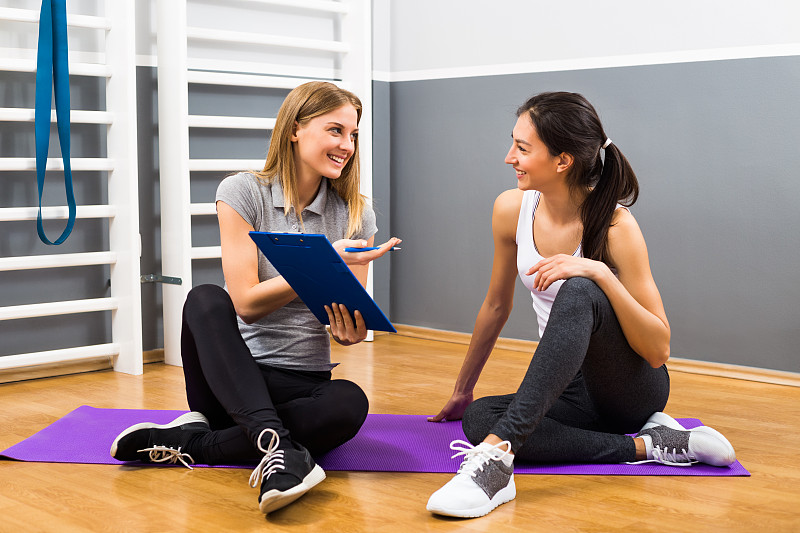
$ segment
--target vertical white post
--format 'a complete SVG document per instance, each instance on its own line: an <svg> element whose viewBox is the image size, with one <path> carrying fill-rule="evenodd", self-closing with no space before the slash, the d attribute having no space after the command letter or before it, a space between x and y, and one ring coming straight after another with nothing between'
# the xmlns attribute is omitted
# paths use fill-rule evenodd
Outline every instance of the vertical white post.
<svg viewBox="0 0 800 533"><path fill-rule="evenodd" d="M157 24L159 150L159 171L161 206L161 235L162 275L181 278L182 285L162 284L165 363L181 366L180 349L181 315L183 303L192 286L191 267L191 232L188 109L186 10L186 0L158 0Z"/></svg>
<svg viewBox="0 0 800 533"><path fill-rule="evenodd" d="M372 21L370 0L354 0L348 13L342 16L341 36L350 44L350 50L342 59L342 78L348 81L353 91L361 100L363 107L362 116L359 125L359 144L361 171L361 193L372 199L372 75L372 42L371 33ZM370 264L366 290L373 296L373 270ZM367 340L373 341L373 332L369 330Z"/></svg>
<svg viewBox="0 0 800 533"><path fill-rule="evenodd" d="M141 244L139 231L136 93L134 3L115 0L105 0L105 12L111 23L111 28L106 34L106 61L111 70L111 76L107 79L106 109L112 113L113 118L108 130L107 144L108 158L113 161L113 170L108 172L108 204L116 207L115 216L109 220L109 236L110 250L116 254L116 262L110 266L111 295L118 300L118 308L112 312L112 341L120 346L120 351L114 363L114 370L137 375L143 372L140 266Z"/></svg>

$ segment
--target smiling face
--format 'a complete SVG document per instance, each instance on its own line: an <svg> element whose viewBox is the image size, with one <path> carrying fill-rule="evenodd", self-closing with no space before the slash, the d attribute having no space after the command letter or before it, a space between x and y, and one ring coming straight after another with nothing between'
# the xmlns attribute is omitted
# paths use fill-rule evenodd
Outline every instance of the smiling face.
<svg viewBox="0 0 800 533"><path fill-rule="evenodd" d="M563 157L551 155L548 149L539 137L527 113L523 113L519 116L512 133L512 145L505 159L506 163L513 166L518 180L518 188L524 190L540 190L555 179L561 180L559 168Z"/></svg>
<svg viewBox="0 0 800 533"><path fill-rule="evenodd" d="M340 177L343 169L355 152L358 129L358 116L355 107L348 104L332 111L316 117L303 124L296 124L291 140L293 146L295 166L298 179L302 181L326 177L332 179Z"/></svg>

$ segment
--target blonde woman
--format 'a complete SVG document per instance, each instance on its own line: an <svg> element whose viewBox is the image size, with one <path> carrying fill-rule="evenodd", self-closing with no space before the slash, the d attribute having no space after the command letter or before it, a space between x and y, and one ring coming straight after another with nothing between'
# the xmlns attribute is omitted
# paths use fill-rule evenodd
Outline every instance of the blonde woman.
<svg viewBox="0 0 800 533"><path fill-rule="evenodd" d="M212 285L197 286L188 295L183 314L182 355L188 403L192 411L165 425L139 424L123 431L112 444L111 455L122 461L205 463L209 464L261 462L250 478L253 488L260 483L259 509L265 514L287 505L324 479L326 475L311 457L341 445L357 434L368 413L368 398L354 382L331 379L330 339L326 330L258 250L248 235L249 230L325 234L363 285L367 278L368 264L400 241L394 237L374 251L347 253L345 247L372 247L376 230L375 213L359 192L358 125L363 107L357 96L330 83L310 82L293 89L280 107L263 171L233 174L221 182L216 195L226 290ZM361 315L333 302L328 308L331 335L338 344L351 345L366 339L367 331Z"/></svg>

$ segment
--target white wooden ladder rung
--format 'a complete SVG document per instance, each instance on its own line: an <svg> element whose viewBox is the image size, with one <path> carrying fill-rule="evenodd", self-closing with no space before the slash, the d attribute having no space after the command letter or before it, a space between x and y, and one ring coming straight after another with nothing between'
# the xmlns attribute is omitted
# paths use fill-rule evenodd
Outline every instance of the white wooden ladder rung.
<svg viewBox="0 0 800 533"><path fill-rule="evenodd" d="M262 170L264 163L264 159L189 159L189 171L216 171L229 172L253 170Z"/></svg>
<svg viewBox="0 0 800 533"><path fill-rule="evenodd" d="M191 257L193 260L198 259L210 259L221 258L221 246L209 246L205 247L191 247Z"/></svg>
<svg viewBox="0 0 800 533"><path fill-rule="evenodd" d="M76 219L101 218L112 218L116 215L117 209L115 206L107 205L80 205L76 207ZM38 207L16 207L12 208L0 208L0 222L5 221L15 221L36 220L38 216ZM42 216L43 220L55 220L68 218L68 210L67 206L47 206L42 208Z"/></svg>
<svg viewBox="0 0 800 533"><path fill-rule="evenodd" d="M107 158L70 158L70 163L72 171L107 171L114 170L114 160ZM36 158L14 158L5 157L0 159L0 171L36 171ZM64 164L61 158L47 158L46 170L64 170Z"/></svg>
<svg viewBox="0 0 800 533"><path fill-rule="evenodd" d="M190 206L190 214L193 216L206 216L210 215L217 216L216 206L216 202L209 202L207 203L192 203Z"/></svg>
<svg viewBox="0 0 800 533"><path fill-rule="evenodd" d="M69 70L71 76L82 76L110 78L112 75L112 69L109 65L97 63L83 63L70 61ZM36 59L12 58L0 58L0 71L27 72L36 73Z"/></svg>
<svg viewBox="0 0 800 533"><path fill-rule="evenodd" d="M0 307L0 320L7 320L61 315L114 310L117 309L119 304L117 298L109 297L104 298L98 298L41 303L12 306Z"/></svg>
<svg viewBox="0 0 800 533"><path fill-rule="evenodd" d="M349 12L351 7L349 2L342 2L327 0L243 0L251 3L255 3L267 5L287 7L315 11L344 14Z"/></svg>
<svg viewBox="0 0 800 533"><path fill-rule="evenodd" d="M46 268L67 267L114 264L117 260L117 255L113 252L87 252L83 253L77 253L46 255L6 257L0 259L0 271L8 271L25 270Z"/></svg>
<svg viewBox="0 0 800 533"><path fill-rule="evenodd" d="M227 86L267 88L292 89L302 84L313 80L306 78L290 77L262 75L198 70L189 70L187 73L187 82L191 84L201 84Z"/></svg>
<svg viewBox="0 0 800 533"><path fill-rule="evenodd" d="M284 48L289 48L321 52L345 53L350 50L350 46L340 41L328 41L316 39L300 38L223 30L212 30L207 28L187 27L186 34L189 39L217 42L257 45Z"/></svg>
<svg viewBox="0 0 800 533"><path fill-rule="evenodd" d="M85 15L67 14L67 26L82 28L108 30L112 27L109 18L95 16ZM39 11L15 8L0 7L0 20L19 22L39 23Z"/></svg>
<svg viewBox="0 0 800 533"><path fill-rule="evenodd" d="M217 116L203 115L188 115L188 126L191 128L213 128L236 129L271 130L274 128L276 120L273 118L251 117Z"/></svg>
<svg viewBox="0 0 800 533"><path fill-rule="evenodd" d="M70 110L70 123L97 124L104 124L109 125L113 123L113 114L105 111ZM34 122L35 118L35 110L24 108L0 108L0 121L19 122ZM51 122L56 122L56 110L51 110Z"/></svg>
<svg viewBox="0 0 800 533"><path fill-rule="evenodd" d="M121 348L120 344L116 343L105 343L107 344L92 345L79 347L18 354L0 357L0 370L6 370L20 368L31 367L48 364L87 360L105 357L114 357L120 354Z"/></svg>

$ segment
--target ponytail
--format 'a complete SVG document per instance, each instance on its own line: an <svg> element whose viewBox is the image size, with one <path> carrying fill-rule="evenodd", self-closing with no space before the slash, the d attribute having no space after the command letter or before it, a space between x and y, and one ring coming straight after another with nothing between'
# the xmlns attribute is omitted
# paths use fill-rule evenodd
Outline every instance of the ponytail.
<svg viewBox="0 0 800 533"><path fill-rule="evenodd" d="M616 146L613 142L605 148L605 162L600 161L600 153L597 157L598 163L603 166L600 175L581 206L580 214L583 227L582 248L584 257L608 263L607 236L615 209L617 204L629 207L635 203L639 193L638 180L628 160Z"/></svg>

